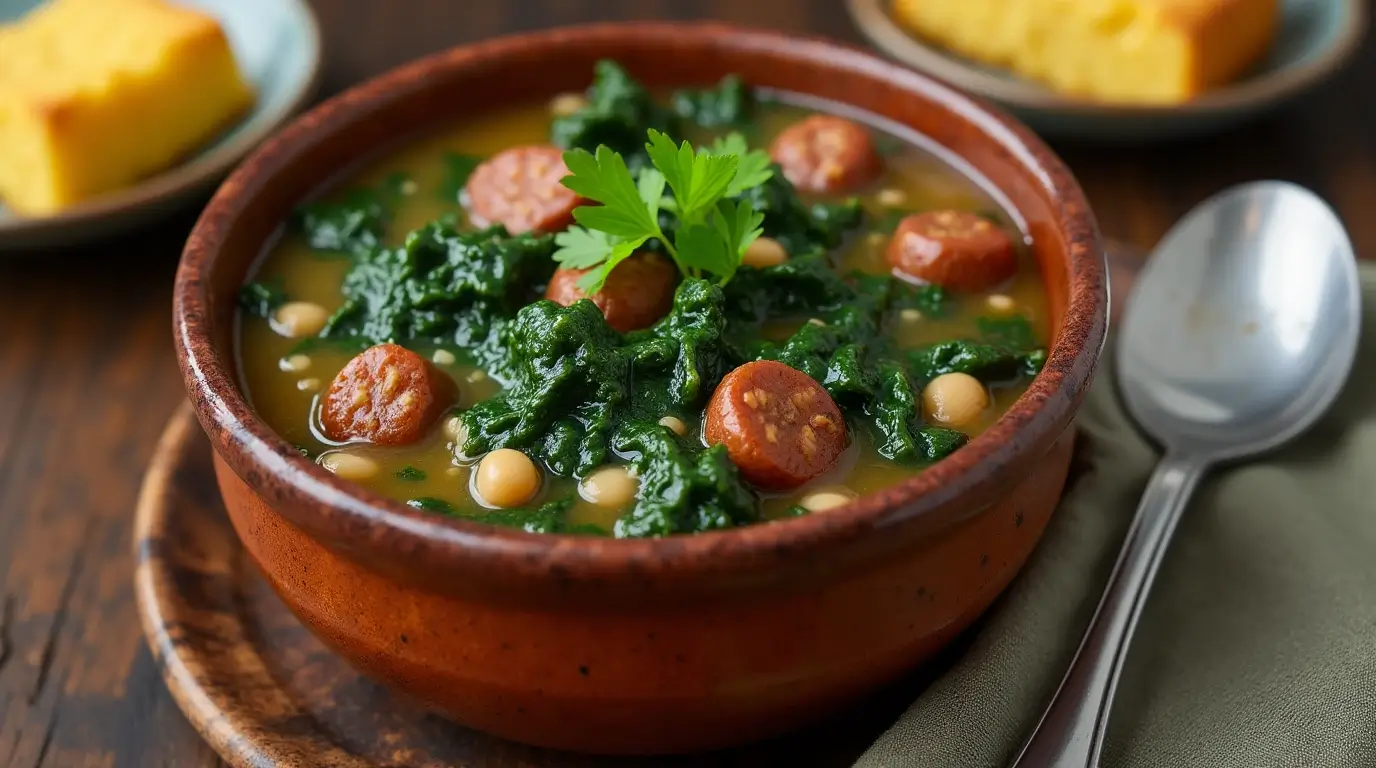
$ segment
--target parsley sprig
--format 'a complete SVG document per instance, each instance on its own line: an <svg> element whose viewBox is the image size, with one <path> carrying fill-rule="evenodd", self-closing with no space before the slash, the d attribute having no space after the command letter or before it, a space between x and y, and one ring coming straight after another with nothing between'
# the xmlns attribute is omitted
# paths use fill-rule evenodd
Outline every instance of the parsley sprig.
<svg viewBox="0 0 1376 768"><path fill-rule="evenodd" d="M714 275L719 285L728 282L736 273L746 248L762 234L763 213L736 196L767 181L773 173L767 153L749 150L743 137L734 133L716 140L710 147L695 149L689 142L676 143L664 133L650 129L646 149L651 163L634 178L621 155L603 145L593 153L574 148L563 155L570 174L562 180L567 188L601 205L581 206L573 211L577 225L557 235L554 259L566 268L588 270L578 284L587 295L600 290L611 270L652 239L658 240L685 276ZM660 210L671 212L679 224L670 235L660 227Z"/></svg>

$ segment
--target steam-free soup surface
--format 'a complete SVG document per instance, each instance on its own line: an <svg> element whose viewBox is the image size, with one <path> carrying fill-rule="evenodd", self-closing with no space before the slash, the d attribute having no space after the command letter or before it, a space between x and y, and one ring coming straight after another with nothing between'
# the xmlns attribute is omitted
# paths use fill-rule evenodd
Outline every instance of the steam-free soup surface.
<svg viewBox="0 0 1376 768"><path fill-rule="evenodd" d="M839 193L796 191L801 200L842 206L855 199L860 207L837 246L818 248L835 275L870 274L889 305L873 311L880 335L855 364L867 376L890 375L911 393L906 415L875 417L875 411L904 405L902 393L836 400L845 421L843 449L824 471L792 488L766 488L729 472L754 512L697 517L681 506L669 524L636 522L635 513L646 494L633 452L608 451L599 468L553 466L529 446L516 446L534 465L537 491L503 511L474 490L481 454L466 455L461 414L502 392L501 371L484 369L485 356L451 327L440 337L391 339L419 354L456 385L454 401L409 444L330 440L320 421L323 395L349 361L374 339L316 337L320 322L346 304L340 286L367 256L321 247L319 233L295 223L271 246L246 293L240 345L242 374L254 408L283 437L340 475L422 508L542 531L599 532L627 536L688 532L798 514L844 514L845 500L901 482L930 463L924 456L886 457L879 452L887 434L875 424L884 417L928 441L975 436L998 418L1024 390L1041 358L1040 344L1048 335L1045 300L1039 277L1016 225L978 185L920 145L857 120L874 144L879 164L868 177ZM550 145L551 104L534 104L468 120L369 162L325 197L329 201L371 200L387 209L377 249L400 248L412 232L448 217L458 233L477 229L460 183L478 162L513 147ZM1011 276L981 290L943 290L893 267L890 242L914 214L938 211L973 212L1015 242L1016 267ZM806 302L762 301L761 306L790 308L728 323L726 356L788 357L781 351L809 325L822 330L842 316L843 307L806 307ZM684 118L679 136L700 146L737 131L752 149L767 149L780 133L825 110L761 98L736 125L704 127ZM724 359L708 372L707 386L692 407L615 417L663 427L688 457L704 449L704 413L716 382L745 360ZM969 370L975 378L944 377L959 384L977 381L979 398L948 392L944 415L922 405L934 373ZM742 267L722 291L755 291L763 296L789 290L788 281L770 282L771 268ZM838 392L835 362L813 373L827 392ZM544 278L528 286L522 303L535 304L545 292ZM922 358L919 354L945 344L945 351ZM764 230L770 232L772 211L766 210ZM973 360L973 353L1003 357ZM568 98L554 108L571 109Z"/></svg>

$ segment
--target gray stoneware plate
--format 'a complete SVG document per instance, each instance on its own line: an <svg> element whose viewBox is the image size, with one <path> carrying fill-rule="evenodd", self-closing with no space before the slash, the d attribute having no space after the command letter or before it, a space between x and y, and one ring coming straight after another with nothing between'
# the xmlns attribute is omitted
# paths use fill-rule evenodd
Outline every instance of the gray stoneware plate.
<svg viewBox="0 0 1376 768"><path fill-rule="evenodd" d="M900 26L890 14L891 0L846 0L857 27L873 45L896 60L999 104L1046 137L1126 142L1160 140L1197 136L1226 130L1282 104L1334 74L1360 47L1368 21L1367 0L1282 0L1280 29L1266 59L1237 81L1179 106L1127 106L1096 103L1065 96L999 69L978 64L916 38Z"/></svg>
<svg viewBox="0 0 1376 768"><path fill-rule="evenodd" d="M240 67L258 95L252 111L224 133L176 165L133 186L86 202L52 216L27 218L11 213L0 203L0 251L29 250L72 245L117 234L177 210L209 192L245 154L308 102L317 87L321 58L320 34L314 14L304 0L175 0L217 16L224 27ZM41 0L0 0L0 23L14 21L41 4Z"/></svg>

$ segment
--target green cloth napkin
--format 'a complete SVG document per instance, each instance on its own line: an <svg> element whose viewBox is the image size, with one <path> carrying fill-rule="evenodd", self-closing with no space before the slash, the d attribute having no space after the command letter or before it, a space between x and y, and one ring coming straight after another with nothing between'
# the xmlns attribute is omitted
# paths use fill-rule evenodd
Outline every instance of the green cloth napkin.
<svg viewBox="0 0 1376 768"><path fill-rule="evenodd" d="M1108 768L1352 768L1376 765L1376 265L1362 265L1364 316L1361 350L1351 379L1339 402L1314 428L1281 451L1245 465L1216 469L1198 489L1180 524L1138 626L1112 712L1102 764ZM1110 352L1079 417L1078 474L1028 565L977 631L971 646L858 761L857 768L1003 768L1011 761L1061 679L1097 601L1157 454L1126 417L1112 384Z"/></svg>

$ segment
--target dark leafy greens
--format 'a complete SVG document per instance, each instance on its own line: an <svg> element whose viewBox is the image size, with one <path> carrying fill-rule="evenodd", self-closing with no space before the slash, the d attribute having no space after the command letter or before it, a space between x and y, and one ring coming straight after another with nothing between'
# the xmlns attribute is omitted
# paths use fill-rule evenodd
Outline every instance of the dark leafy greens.
<svg viewBox="0 0 1376 768"><path fill-rule="evenodd" d="M783 343L759 342L738 351L740 359L774 359L807 373L822 384L856 425L869 429L875 449L885 458L904 463L928 462L940 459L966 442L961 432L921 424L917 404L921 383L912 375L884 328L890 313L919 304L935 316L945 312L946 293L938 287L917 288L894 279L859 276L843 279L830 270L821 254L810 254L754 273L755 285L748 285L735 296L735 309L748 322L759 322L760 318L807 311L814 316Z"/></svg>
<svg viewBox="0 0 1376 768"><path fill-rule="evenodd" d="M251 282L242 287L238 294L238 304L246 312L257 317L266 318L270 317L274 311L288 300L286 293L276 282Z"/></svg>
<svg viewBox="0 0 1376 768"><path fill-rule="evenodd" d="M981 339L944 341L907 353L908 366L917 380L924 383L941 374L955 372L966 373L987 383L1003 383L1012 382L1035 375L1045 362L1045 350L1037 345L1030 322L1021 317L994 319L981 319L978 323Z"/></svg>
<svg viewBox="0 0 1376 768"><path fill-rule="evenodd" d="M795 188L785 177L781 170L775 165L774 172L767 181L746 191L742 196L754 209L764 214L763 235L777 239L791 255L828 251L840 245L846 233L859 226L863 218L863 211L858 200L852 199L842 203L820 203L809 205L802 201Z"/></svg>
<svg viewBox="0 0 1376 768"><path fill-rule="evenodd" d="M500 225L476 232L458 232L450 224L432 223L411 233L400 248L375 247L358 253L340 288L345 300L320 334L327 339L350 340L366 344L426 341L451 343L465 347L481 346L503 317L509 316L530 297L531 287L546 281L554 269L550 257L554 248L553 237L524 234L511 237Z"/></svg>
<svg viewBox="0 0 1376 768"><path fill-rule="evenodd" d="M573 503L570 498L549 502L532 509L488 510L477 511L459 508L444 500L432 497L418 497L407 501L408 505L420 509L489 524L516 528L533 533L554 533L599 535L605 533L594 526L568 525L567 514Z"/></svg>
<svg viewBox="0 0 1376 768"><path fill-rule="evenodd" d="M738 75L727 75L714 87L701 90L679 90L673 95L672 106L674 113L685 120L704 128L744 127L753 116L756 103L753 89L749 88Z"/></svg>
<svg viewBox="0 0 1376 768"><path fill-rule="evenodd" d="M601 144L621 154L632 169L638 169L648 160L643 145L647 131L654 130L680 137L686 124L705 128L744 127L753 115L756 102L753 91L736 76L727 76L714 87L701 90L684 89L673 93L671 109L658 103L645 87L635 80L616 61L604 60L595 64L593 81L586 93L588 105L572 114L556 118L551 124L551 139L557 146L567 149L580 148L593 153Z"/></svg>
<svg viewBox="0 0 1376 768"><path fill-rule="evenodd" d="M299 208L295 216L295 224L304 236L309 246L317 251L347 255L365 254L379 245L384 229L404 191L408 179L403 174L393 174L375 188L361 188L352 190L341 200L310 203Z"/></svg>
<svg viewBox="0 0 1376 768"><path fill-rule="evenodd" d="M657 103L643 86L631 78L619 64L604 59L595 65L593 82L587 91L588 105L573 114L556 118L551 125L551 140L564 149L580 148L593 153L599 146L606 146L626 157L629 165L636 166L636 160L645 160L643 145L647 133L651 128L677 136L679 125L678 118L673 112Z"/></svg>
<svg viewBox="0 0 1376 768"><path fill-rule="evenodd" d="M600 144L622 154L635 191L670 188L661 205L648 205L637 247L679 251L696 236L686 229L714 225L713 211L683 211L676 198L695 198L686 180L703 164L703 177L728 154L737 158L712 204L750 213L750 227L782 242L791 259L765 269L686 264L670 313L651 328L622 335L609 327L595 305L583 300L566 307L538 298L555 265L555 236L512 235L500 227L464 232L451 217L411 232L400 246L384 245L385 230L404 185L398 178L337 200L304 206L295 221L310 247L351 260L341 288L345 301L321 333L323 341L362 346L386 342L457 349L503 384L502 391L462 412L459 452L472 457L502 447L520 449L559 476L581 476L613 460L633 466L641 492L609 533L567 523L572 498L527 509L484 511L456 507L441 499L418 497L408 503L421 509L544 533L608 533L621 537L660 536L732 527L760 520L758 500L721 447L703 448L696 436L681 437L657 422L661 416L698 414L725 373L748 360L777 359L814 377L842 407L851 428L892 461L919 464L943 458L966 441L964 433L923 424L917 399L925 384L939 374L960 370L988 383L1014 382L1034 374L1045 360L1030 323L1021 317L980 319L973 338L952 339L918 349L900 349L891 330L907 312L937 319L950 313L951 299L939 286L917 287L887 276L839 274L829 256L865 218L859 202L808 204L780 171L736 133L683 155L683 171L674 176L676 146L665 139L653 164L645 142L650 129L673 134L688 124L715 128L748 124L755 104L753 92L734 77L703 91L679 91L666 108L613 62L600 62L584 109L553 121L552 137L561 146L594 152ZM267 316L286 299L278 287L257 282L242 289L239 300L248 313ZM455 202L479 159L451 154L441 195ZM766 326L792 320L798 327L784 339L766 339ZM396 473L403 481L424 479L419 469L407 467ZM573 244L590 253L613 242Z"/></svg>

